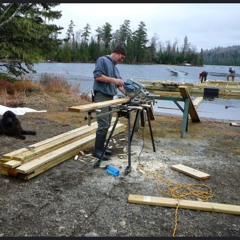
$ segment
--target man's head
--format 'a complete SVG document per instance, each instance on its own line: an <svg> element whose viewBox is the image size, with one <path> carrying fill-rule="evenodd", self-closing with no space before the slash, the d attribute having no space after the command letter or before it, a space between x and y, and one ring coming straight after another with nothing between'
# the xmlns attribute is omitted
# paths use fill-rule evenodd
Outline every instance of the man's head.
<svg viewBox="0 0 240 240"><path fill-rule="evenodd" d="M121 45L119 43L119 46L118 44L112 52L112 54L113 60L117 62L118 63L119 63L123 62L126 56L126 52L125 48Z"/></svg>

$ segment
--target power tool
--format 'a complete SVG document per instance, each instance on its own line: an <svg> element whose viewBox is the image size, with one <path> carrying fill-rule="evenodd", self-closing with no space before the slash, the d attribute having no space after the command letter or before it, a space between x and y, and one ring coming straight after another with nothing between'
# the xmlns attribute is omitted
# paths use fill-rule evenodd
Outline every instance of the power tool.
<svg viewBox="0 0 240 240"><path fill-rule="evenodd" d="M146 98L149 94L149 93L146 89L144 85L138 82L133 80L134 79L129 79L124 82L124 86L126 93L126 95L133 99L136 97L141 98Z"/></svg>

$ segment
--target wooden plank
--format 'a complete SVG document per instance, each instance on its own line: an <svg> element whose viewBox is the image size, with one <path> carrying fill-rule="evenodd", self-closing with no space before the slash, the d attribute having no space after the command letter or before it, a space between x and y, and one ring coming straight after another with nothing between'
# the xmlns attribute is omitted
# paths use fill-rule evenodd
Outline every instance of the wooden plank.
<svg viewBox="0 0 240 240"><path fill-rule="evenodd" d="M4 167L13 168L15 168L21 165L21 162L15 160L11 160L2 164Z"/></svg>
<svg viewBox="0 0 240 240"><path fill-rule="evenodd" d="M97 122L95 122L90 126L86 125L81 127L62 134L53 137L37 143L33 145L31 145L31 148L23 148L4 155L0 161L0 166L2 162L4 163L9 161L10 160L14 160L18 161L25 162L29 161L37 155L43 154L59 147L62 145L69 143L77 139L82 138L87 135L90 135L97 127ZM113 125L114 121L115 121L116 117L113 117L112 120L111 124Z"/></svg>
<svg viewBox="0 0 240 240"><path fill-rule="evenodd" d="M48 144L64 137L75 133L80 131L80 132L84 130L84 129L88 129L90 127L87 125L76 129L74 129L65 133L52 137L34 144L30 145L29 148L22 148L11 152L3 155L1 161L7 160L8 162L11 158L12 160L14 156L22 154L26 152L31 152L30 148L31 149L35 149L39 147L44 145L48 145ZM90 125L92 126L97 126L97 122L95 122Z"/></svg>
<svg viewBox="0 0 240 240"><path fill-rule="evenodd" d="M89 148L93 145L94 139L92 139L92 140L85 144L81 145L81 148L79 149L75 149L70 153L63 154L63 155L57 158L56 158L49 162L37 168L32 172L28 174L26 174L16 173L18 174L17 177L24 180L28 180L46 171L51 168L52 168L65 161L72 158L74 156L80 152L78 151L84 151L84 150Z"/></svg>
<svg viewBox="0 0 240 240"><path fill-rule="evenodd" d="M175 164L177 165L173 165L170 167L174 170L178 171L195 178L201 180L205 180L210 178L210 175L206 173L200 171L184 165L182 164Z"/></svg>
<svg viewBox="0 0 240 240"><path fill-rule="evenodd" d="M80 152L78 151L83 151L92 147L95 141L95 138L93 139L87 143L83 144L79 149L76 149L69 154L70 153L64 154L64 155L53 160L37 168L32 172L28 174L25 174L17 173L17 177L22 179L24 180L28 180L34 177L51 168L71 158L77 154ZM116 127L114 132L113 135L114 136L122 132L123 131L123 127ZM16 173L15 174L16 176Z"/></svg>
<svg viewBox="0 0 240 240"><path fill-rule="evenodd" d="M35 169L49 162L54 159L59 158L60 158L64 155L68 154L68 153L80 148L81 145L88 142L95 138L95 134L91 134L93 135L88 136L83 139L78 140L73 143L70 144L72 145L66 145L60 148L46 154L42 156L38 157L34 159L29 162L23 164L19 167L16 168L16 172L22 173L25 174L33 172Z"/></svg>
<svg viewBox="0 0 240 240"><path fill-rule="evenodd" d="M31 173L25 174L17 172L16 169L11 168L3 167L0 166L0 174L5 175L13 176L24 180L28 180L51 168L69 159L79 153L79 151L83 151L92 147L95 141L95 136L92 140L86 143L85 143L79 148L74 149L72 152L63 154L62 156L58 157L47 163L34 169ZM113 136L114 136L124 131L125 131L126 126L124 125L118 124L120 125L117 125L113 134ZM110 132L108 132L108 134L109 136Z"/></svg>
<svg viewBox="0 0 240 240"><path fill-rule="evenodd" d="M240 215L240 206L236 205L223 204L211 202L194 201L190 200L174 199L170 198L156 197L139 195L135 195L129 194L128 201L130 203L145 204L158 206L171 207L176 208L178 204L180 209L181 208L194 210L198 210L214 212L233 214Z"/></svg>
<svg viewBox="0 0 240 240"><path fill-rule="evenodd" d="M147 109L149 114L150 120L155 120L155 116L153 108L153 104L151 101L150 105L151 103L151 107Z"/></svg>
<svg viewBox="0 0 240 240"><path fill-rule="evenodd" d="M184 86L179 86L179 89L181 94L183 98L188 98L190 99L189 106L189 113L191 117L193 123L194 122L200 122L200 119L194 106L188 91L188 88Z"/></svg>
<svg viewBox="0 0 240 240"><path fill-rule="evenodd" d="M25 163L29 161L36 156L42 155L49 152L68 144L69 144L77 140L93 133L97 129L97 125L92 125L94 126L87 126L89 127L81 130L83 131L72 133L74 134L64 136L61 138L38 147L39 148L35 148L30 151L23 152L22 154L17 155L13 156L13 159Z"/></svg>
<svg viewBox="0 0 240 240"><path fill-rule="evenodd" d="M97 103L93 103L81 105L69 107L68 110L74 112L85 112L101 108L114 105L118 105L129 102L130 100L129 96L124 98L122 98L106 101Z"/></svg>
<svg viewBox="0 0 240 240"><path fill-rule="evenodd" d="M56 158L60 158L60 157L69 153L68 158L72 156L72 152L74 152L74 156L76 154L73 150L78 149L78 152L81 145L85 144L94 139L95 139L96 135L95 132L94 134L84 137L86 138L80 139L70 144L64 146L48 153L44 155L31 160L32 161L23 164L15 169L16 171L17 172L25 174L33 172L35 169L51 161ZM116 128L118 128L126 125L123 124L117 124Z"/></svg>
<svg viewBox="0 0 240 240"><path fill-rule="evenodd" d="M203 97L198 97L193 100L193 104L195 108L196 109L197 109L203 100Z"/></svg>

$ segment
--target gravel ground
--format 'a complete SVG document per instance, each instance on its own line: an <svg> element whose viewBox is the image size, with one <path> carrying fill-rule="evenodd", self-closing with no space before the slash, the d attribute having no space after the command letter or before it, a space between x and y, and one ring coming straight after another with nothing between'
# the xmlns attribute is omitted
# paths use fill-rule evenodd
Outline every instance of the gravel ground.
<svg viewBox="0 0 240 240"><path fill-rule="evenodd" d="M98 168L94 169L93 165L96 160L90 156L83 156L76 160L71 158L27 181L10 176L0 175L0 237L35 237L39 236L54 237L64 236L69 237L97 236L104 237L130 237L134 236L143 237L238 237L240 230L240 220L239 215L166 207L128 203L129 194L173 198L172 194L167 188L167 182L171 182L173 186L180 184L184 187L188 184L201 184L212 190L213 197L206 201L211 202L238 205L240 193L239 182L240 156L239 147L240 128L230 126L228 121L222 121L202 119L200 123L193 123L189 121L188 131L185 138L180 138L181 128L181 118L174 116L157 116L156 121L152 122L156 152L154 152L147 128L141 129L134 135L132 143L131 172L125 176L124 171L128 163L127 157L120 158L118 154L124 153L124 149L118 149L116 145L127 146L126 141L119 141L127 138L125 133L120 134L114 138L116 142L113 146L114 152L107 164L111 164L120 170L120 176L116 177L108 174L104 169ZM25 140L20 140L0 135L1 144L0 155L10 152L60 134L69 131L86 123L81 116L66 111L65 104L55 108L51 103L51 108L48 113L29 113L19 117L22 123L23 128L37 131L37 136L27 136ZM199 180L173 170L171 166L177 164L183 164L211 175L208 180ZM187 197L186 199L200 201L203 199L198 195ZM38 110L46 109L47 105L39 105ZM90 154L92 149L88 149L84 154ZM65 119L59 116L65 115Z"/></svg>

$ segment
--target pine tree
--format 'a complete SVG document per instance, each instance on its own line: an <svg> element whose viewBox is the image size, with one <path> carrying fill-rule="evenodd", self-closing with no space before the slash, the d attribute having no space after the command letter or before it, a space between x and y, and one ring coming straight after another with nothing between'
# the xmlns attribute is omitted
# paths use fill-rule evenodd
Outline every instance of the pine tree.
<svg viewBox="0 0 240 240"><path fill-rule="evenodd" d="M52 21L61 17L61 12L50 10L60 4L52 3L0 3L0 59L5 62L0 64L7 73L17 76L31 72L35 72L33 68L34 63L38 63L43 59L47 59L57 52L57 48L61 41L57 39L58 35L63 28L59 27L54 24L49 24L48 21Z"/></svg>

